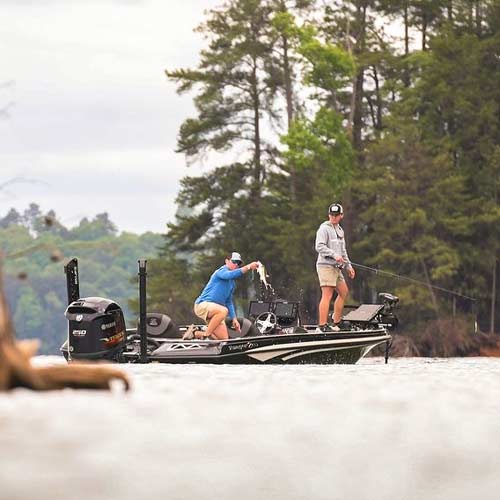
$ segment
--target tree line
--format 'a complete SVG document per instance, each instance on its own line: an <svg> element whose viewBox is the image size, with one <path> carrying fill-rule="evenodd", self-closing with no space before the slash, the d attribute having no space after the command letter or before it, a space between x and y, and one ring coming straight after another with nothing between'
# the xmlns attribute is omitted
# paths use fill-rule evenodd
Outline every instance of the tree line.
<svg viewBox="0 0 500 500"><path fill-rule="evenodd" d="M425 339L444 339L451 331L463 333L447 344L461 344L454 352L466 351L473 318L477 316L482 332L496 332L499 309L497 297L500 210L498 200L500 176L500 4L493 0L362 0L321 2L313 0L227 0L209 12L197 30L205 39L196 68L166 69L167 78L176 83L179 94L192 94L196 112L181 124L176 150L185 154L189 164L202 160L210 165L201 176L187 175L181 182L176 220L168 225L168 237L157 260L150 290L155 306L189 313L193 299L227 251L238 250L249 260L260 259L269 269L273 284L280 296L303 301L304 317L315 320L319 293L315 269L314 235L331 202L342 202L347 213L343 222L352 261L423 281L424 286L402 280L392 280L359 268L357 279L350 284L353 301L374 300L377 291L388 290L400 295L403 330L417 352L429 352ZM475 302L435 290L431 284L477 298ZM256 293L252 286L240 286L239 296L243 301Z"/></svg>
<svg viewBox="0 0 500 500"><path fill-rule="evenodd" d="M12 208L0 221L0 250L2 255L5 289L18 339L37 338L41 340L41 354L56 354L67 335L67 324L64 314L67 305L66 284L63 267L70 258L77 257L80 265L80 296L103 296L116 301L123 309L128 323L134 323L137 317L132 303L137 294L137 259L157 256L159 246L163 245L164 238L160 234L146 233L139 235L123 232L119 235L117 229L106 213L98 214L92 219L84 218L72 228L65 227L58 219L54 211L42 212L37 204L33 203L22 213Z"/></svg>

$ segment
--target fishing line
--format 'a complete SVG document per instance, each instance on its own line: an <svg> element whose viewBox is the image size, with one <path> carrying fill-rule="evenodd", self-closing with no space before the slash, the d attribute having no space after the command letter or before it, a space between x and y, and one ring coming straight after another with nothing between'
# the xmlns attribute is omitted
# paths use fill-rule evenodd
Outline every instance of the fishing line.
<svg viewBox="0 0 500 500"><path fill-rule="evenodd" d="M352 266L371 271L376 274L380 274L388 276L394 278L405 280L424 286L429 287L434 289L470 300L476 302L477 299L457 292L449 289L427 283L410 277L389 272L356 263L350 262Z"/></svg>

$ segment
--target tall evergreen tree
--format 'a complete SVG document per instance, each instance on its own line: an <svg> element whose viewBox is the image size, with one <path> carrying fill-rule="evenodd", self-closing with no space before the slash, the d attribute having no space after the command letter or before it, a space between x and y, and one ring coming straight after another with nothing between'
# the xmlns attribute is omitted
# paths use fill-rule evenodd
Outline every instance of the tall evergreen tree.
<svg viewBox="0 0 500 500"><path fill-rule="evenodd" d="M269 139L265 140L262 131L265 120L269 123L277 122L279 117L275 102L277 90L282 81L282 71L273 49L277 36L269 20L272 11L268 3L255 0L231 0L222 7L209 12L207 21L198 28L208 39L208 48L202 51L200 65L194 70L167 71L167 75L178 84L179 93L198 89L195 99L197 117L186 120L181 127L177 151L184 152L190 160L215 152L224 152L226 157L238 155L238 160L216 168L199 177L185 177L178 199L180 203L193 209L192 215L183 217L170 228L173 241L187 241L196 249L204 249L206 254L215 253L220 260L221 249L240 248L250 249L257 233L256 214L260 205L266 176L273 163L277 150Z"/></svg>
<svg viewBox="0 0 500 500"><path fill-rule="evenodd" d="M300 41L300 31L296 25L294 13L299 15L303 18L308 16L316 0L271 0L271 5L274 11L272 25L277 33L277 42L273 48L281 62L282 77L283 79L281 89L285 99L287 126L287 131L289 131L297 114L303 113L303 105L297 95L297 82L299 67L297 53L297 48ZM297 203L297 174L295 165L289 163L288 167L290 192L290 199L294 208ZM292 210L291 217L295 220L295 214Z"/></svg>

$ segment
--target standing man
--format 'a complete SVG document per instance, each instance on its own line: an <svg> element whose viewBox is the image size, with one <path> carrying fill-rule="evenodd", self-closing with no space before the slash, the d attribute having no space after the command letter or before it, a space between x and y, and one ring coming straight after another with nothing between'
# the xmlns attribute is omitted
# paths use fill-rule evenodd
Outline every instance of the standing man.
<svg viewBox="0 0 500 500"><path fill-rule="evenodd" d="M189 328L183 337L184 340L195 338L214 338L220 340L227 340L229 336L225 321L228 314L232 322L232 326L235 330L240 331L241 327L237 319L232 297L235 286L235 280L251 269L257 269L259 263L255 262L242 266L243 262L239 253L235 252L225 258L225 264L215 271L197 299L195 300L194 309L194 313L208 324L206 331L194 331L194 328Z"/></svg>
<svg viewBox="0 0 500 500"><path fill-rule="evenodd" d="M344 215L342 204L334 203L329 206L328 215L328 220L321 224L316 234L315 250L319 253L316 265L322 294L319 306L319 319L317 332L335 332L342 330L342 315L344 304L349 291L341 269L345 267L351 280L355 277L355 271L351 264L347 253L343 230L339 224ZM334 303L333 325L327 324L328 312L335 288L337 289L337 297Z"/></svg>

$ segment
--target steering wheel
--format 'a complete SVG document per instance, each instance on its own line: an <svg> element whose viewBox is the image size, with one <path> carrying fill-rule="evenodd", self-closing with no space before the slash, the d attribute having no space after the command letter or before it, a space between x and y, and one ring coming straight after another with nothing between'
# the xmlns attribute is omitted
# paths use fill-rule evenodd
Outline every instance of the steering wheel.
<svg viewBox="0 0 500 500"><path fill-rule="evenodd" d="M277 318L275 314L271 312L265 312L256 317L255 323L258 330L261 334L268 334L273 331L277 324Z"/></svg>

